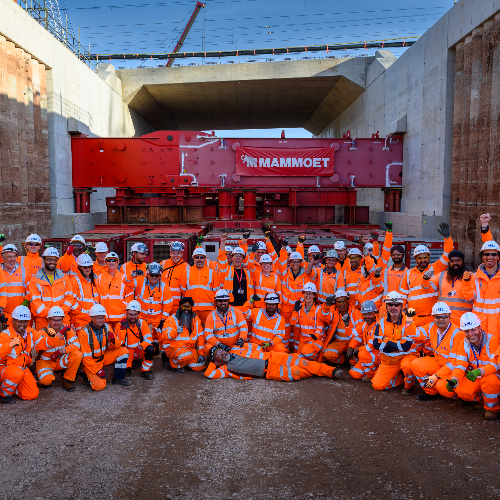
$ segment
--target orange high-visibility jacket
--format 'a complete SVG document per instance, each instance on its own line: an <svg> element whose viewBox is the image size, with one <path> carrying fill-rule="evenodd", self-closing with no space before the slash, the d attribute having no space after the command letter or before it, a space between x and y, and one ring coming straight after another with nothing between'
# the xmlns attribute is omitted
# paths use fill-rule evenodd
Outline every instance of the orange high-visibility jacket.
<svg viewBox="0 0 500 500"><path fill-rule="evenodd" d="M0 267L0 308L4 309L7 305L6 284L5 274L1 268L1 265Z"/></svg>
<svg viewBox="0 0 500 500"><path fill-rule="evenodd" d="M78 329L89 323L90 319L89 312L91 307L95 304L100 303L101 299L97 283L94 284L79 273L77 275L71 276L70 280L72 288L72 293L75 300L71 311L70 312L71 324L75 326Z"/></svg>
<svg viewBox="0 0 500 500"><path fill-rule="evenodd" d="M345 285L345 290L348 294L348 296L354 298L357 293L358 287L360 282L363 277L361 270L361 266L354 271L349 268L344 270L343 274Z"/></svg>
<svg viewBox="0 0 500 500"><path fill-rule="evenodd" d="M306 271L301 267L298 274L295 278L290 268L288 268L285 274L281 277L282 295L281 310L282 314L291 314L296 301L302 299L302 290L305 284L309 282L315 283L317 276L317 272L314 268L309 276Z"/></svg>
<svg viewBox="0 0 500 500"><path fill-rule="evenodd" d="M42 336L44 336L51 340L51 344L56 344L47 349L43 349L39 359L43 361L51 361L50 356L61 347L65 347L66 353L69 353L80 349L79 339L73 329L66 325L63 325L61 329L52 340L47 333L47 326L38 332Z"/></svg>
<svg viewBox="0 0 500 500"><path fill-rule="evenodd" d="M345 290L345 283L343 274L336 268L330 275L326 270L326 265L325 267L317 270L316 286L318 291L317 298L320 303L324 303L328 295L332 295L338 290Z"/></svg>
<svg viewBox="0 0 500 500"><path fill-rule="evenodd" d="M78 274L78 268L75 256L66 252L58 261L57 268L59 268L61 271L69 276L76 275Z"/></svg>
<svg viewBox="0 0 500 500"><path fill-rule="evenodd" d="M129 262L124 263L119 269L120 272L125 275L130 276L133 270L134 271L142 270L145 276L147 270L147 266L146 262L141 263L143 264L137 265L139 264L135 264L131 261L127 261Z"/></svg>
<svg viewBox="0 0 500 500"><path fill-rule="evenodd" d="M395 269L394 266L389 267L385 266L382 273L382 279L383 283L384 295L385 296L392 291L398 291L399 293L401 281L403 277L407 270L406 266L400 269Z"/></svg>
<svg viewBox="0 0 500 500"><path fill-rule="evenodd" d="M195 303L193 309L194 311L211 310L214 306L214 300L216 291L220 288L217 273L212 268L205 266L199 269L195 266L187 266L186 271L181 278L180 284L181 292L184 297L191 297Z"/></svg>
<svg viewBox="0 0 500 500"><path fill-rule="evenodd" d="M125 309L127 301L132 291L132 285L128 285L125 283L124 276L121 272L116 271L115 276L111 276L108 272L104 272L98 277L97 282L99 293L101 297L101 303L106 309L108 322L109 321L113 322L122 320L125 316Z"/></svg>
<svg viewBox="0 0 500 500"><path fill-rule="evenodd" d="M24 301L26 297L28 281L28 276L25 268L18 264L13 272L11 273L4 269L2 263L3 277L4 281L1 285L2 295L6 297L6 301L4 313L10 318L12 311Z"/></svg>
<svg viewBox="0 0 500 500"><path fill-rule="evenodd" d="M243 314L240 310L231 305L223 318L215 308L207 317L205 327L205 337L207 346L209 349L214 346L219 342L229 346L234 346L238 339L246 340L248 336L248 330L247 323Z"/></svg>
<svg viewBox="0 0 500 500"><path fill-rule="evenodd" d="M380 327L378 335L375 335L373 344L375 348L380 351L381 357L381 362L385 364L395 364L401 361L403 357L409 354L415 354L417 350L414 344L416 334L417 336L415 323L406 324L406 317L403 313L401 323L398 325L386 320L388 318L382 318L379 323Z"/></svg>
<svg viewBox="0 0 500 500"><path fill-rule="evenodd" d="M364 302L370 300L374 302L379 309L381 305L383 297L383 282L381 277L376 278L373 272L367 277L362 277L359 282L357 292L354 296L358 306L360 306Z"/></svg>
<svg viewBox="0 0 500 500"><path fill-rule="evenodd" d="M26 269L27 276L26 281L29 282L31 278L35 275L37 271L43 267L43 261L38 252L34 253L28 252L26 256L21 256L17 258L17 262Z"/></svg>
<svg viewBox="0 0 500 500"><path fill-rule="evenodd" d="M362 316L358 308L354 307L355 306L350 302L348 311L349 317L349 323L347 327L334 304L329 308L325 303L322 307L323 321L330 325L327 341L325 345L334 341L345 342L349 342L355 332L356 326L362 322ZM327 321L327 314L329 315L329 319Z"/></svg>
<svg viewBox="0 0 500 500"><path fill-rule="evenodd" d="M126 318L116 324L114 332L120 339L120 340L124 346L130 349L137 348L140 344L144 350L148 345L152 344L153 339L146 321L138 319L135 325L130 324Z"/></svg>
<svg viewBox="0 0 500 500"><path fill-rule="evenodd" d="M380 246L378 240L374 242L373 256L377 258L378 264L380 266L385 265L386 267L391 257L390 252L392 247L393 237L392 232L386 231L383 245L381 254L379 254L380 250Z"/></svg>
<svg viewBox="0 0 500 500"><path fill-rule="evenodd" d="M499 336L500 326L499 316L500 314L500 274L499 270L493 277L489 278L485 272L485 267L482 263L469 281L462 281L462 292L466 300L473 300L473 306L472 310L481 320L483 330L490 332L494 335Z"/></svg>
<svg viewBox="0 0 500 500"><path fill-rule="evenodd" d="M251 328L249 338L250 342L260 345L265 342L271 342L272 345L282 343L285 335L285 322L281 315L276 312L273 316L269 316L265 308L261 308L257 309L254 309L249 312Z"/></svg>
<svg viewBox="0 0 500 500"><path fill-rule="evenodd" d="M163 349L168 347L173 348L182 348L197 349L199 355L203 355L206 343L203 328L200 320L198 316L194 317L191 333L186 327L181 327L175 315L173 315L168 317L165 323L162 331L163 343Z"/></svg>
<svg viewBox="0 0 500 500"><path fill-rule="evenodd" d="M317 343L321 349L325 335L323 330L325 325L324 321L325 317L320 306L313 305L308 312L305 311L305 306L304 303L300 311L293 311L291 318L290 323L294 328L294 333L299 335L299 343L307 343L305 342ZM317 341L312 338L313 333L317 337ZM296 334L294 338L298 338Z"/></svg>
<svg viewBox="0 0 500 500"><path fill-rule="evenodd" d="M349 347L355 349L363 344L368 351L376 350L373 345L374 338L377 327L377 325L380 330L380 326L377 321L368 326L368 324L361 319L356 325L352 332L352 336L349 343Z"/></svg>
<svg viewBox="0 0 500 500"><path fill-rule="evenodd" d="M69 319L69 313L74 306L75 300L72 291L72 287L69 276L65 275L61 270L56 268L55 271L55 278L51 286L44 269L40 269L28 284L28 292L26 298L31 302L31 312L33 315L38 329L43 328L47 323L47 314L51 307L56 306L61 307Z"/></svg>
<svg viewBox="0 0 500 500"><path fill-rule="evenodd" d="M256 308L265 308L265 303L263 299L267 293L275 293L281 295L282 290L280 277L274 272L271 272L268 276L263 273L260 269L257 269L252 273L254 282L254 293L260 296L262 300L254 302L253 306ZM250 299L250 296L247 297Z"/></svg>
<svg viewBox="0 0 500 500"><path fill-rule="evenodd" d="M496 355L499 348L499 341L497 335L490 335L483 331L479 352L468 340L464 334L461 340L455 343L451 356L453 359L453 366L452 377L459 381L463 379L466 371L480 369L481 371L481 376L484 376L496 373L499 369L498 360Z"/></svg>
<svg viewBox="0 0 500 500"><path fill-rule="evenodd" d="M267 252L273 261L273 271L277 269L278 261L277 254L271 241L267 237L265 240ZM251 272L252 274L256 271L261 271L260 262L256 262L255 257L255 253L252 253L249 255L247 267ZM255 281L255 275L254 278Z"/></svg>
<svg viewBox="0 0 500 500"><path fill-rule="evenodd" d="M96 276L98 276L104 272L108 272L108 268L106 264L105 265L101 265L97 259L93 264L93 271Z"/></svg>
<svg viewBox="0 0 500 500"><path fill-rule="evenodd" d="M179 302L182 296L181 294L180 283L182 277L186 272L188 265L186 262L182 261L176 264L170 259L160 262L163 269L162 276L162 281L165 282L171 294L172 300L172 311L175 312L179 306Z"/></svg>

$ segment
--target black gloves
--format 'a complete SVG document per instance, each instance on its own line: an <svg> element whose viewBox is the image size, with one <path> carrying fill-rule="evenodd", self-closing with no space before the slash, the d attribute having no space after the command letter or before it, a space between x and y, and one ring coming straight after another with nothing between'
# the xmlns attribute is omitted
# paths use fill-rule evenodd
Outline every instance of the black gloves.
<svg viewBox="0 0 500 500"><path fill-rule="evenodd" d="M386 229L388 232L392 232L393 226L392 222L387 222L383 225L385 225Z"/></svg>
<svg viewBox="0 0 500 500"><path fill-rule="evenodd" d="M252 253L255 253L259 248L259 246L256 242L251 248Z"/></svg>
<svg viewBox="0 0 500 500"><path fill-rule="evenodd" d="M439 226L438 232L445 238L449 238L451 234L450 228L448 224L446 223L441 223Z"/></svg>
<svg viewBox="0 0 500 500"><path fill-rule="evenodd" d="M244 231L242 237L243 235L243 239L248 239L250 236L250 231Z"/></svg>
<svg viewBox="0 0 500 500"><path fill-rule="evenodd" d="M370 234L373 240L378 240L378 234L375 232L374 231L370 231Z"/></svg>
<svg viewBox="0 0 500 500"><path fill-rule="evenodd" d="M145 272L140 269L137 270L131 272L131 274L132 277L143 276Z"/></svg>
<svg viewBox="0 0 500 500"><path fill-rule="evenodd" d="M297 312L299 312L301 310L302 306L302 302L299 300L298 299L295 303L294 307L294 311Z"/></svg>
<svg viewBox="0 0 500 500"><path fill-rule="evenodd" d="M255 294L251 296L251 298L253 302L257 302L261 300L261 297L259 295Z"/></svg>
<svg viewBox="0 0 500 500"><path fill-rule="evenodd" d="M196 240L198 245L201 245L204 240L204 237L202 236L198 236Z"/></svg>
<svg viewBox="0 0 500 500"><path fill-rule="evenodd" d="M229 352L231 349L231 347L226 345L219 342L219 343L215 345L215 348L217 349L221 348L220 349L226 350L224 351Z"/></svg>
<svg viewBox="0 0 500 500"><path fill-rule="evenodd" d="M241 348L244 346L244 340L241 338L240 338L236 341L235 345Z"/></svg>
<svg viewBox="0 0 500 500"><path fill-rule="evenodd" d="M347 359L351 359L353 357L354 353L354 348L350 347L349 347L346 354Z"/></svg>
<svg viewBox="0 0 500 500"><path fill-rule="evenodd" d="M300 243L304 243L306 239L306 237L302 235L298 237L298 240Z"/></svg>
<svg viewBox="0 0 500 500"><path fill-rule="evenodd" d="M328 306L332 306L334 303L334 299L335 301L334 295L328 295L326 299L326 305Z"/></svg>

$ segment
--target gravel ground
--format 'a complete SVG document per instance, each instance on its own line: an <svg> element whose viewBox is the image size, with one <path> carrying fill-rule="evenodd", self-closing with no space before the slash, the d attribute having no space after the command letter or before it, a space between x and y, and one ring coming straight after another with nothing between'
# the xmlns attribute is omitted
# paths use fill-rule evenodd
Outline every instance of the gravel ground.
<svg viewBox="0 0 500 500"><path fill-rule="evenodd" d="M424 403L401 395L398 389L381 392L372 391L371 385L356 381L313 378L293 383L268 381L208 380L198 373L175 374L162 370L159 360L155 359L155 380L149 383L134 372L131 387L110 386L100 393L95 393L79 379L76 393L65 393L58 378L54 387L41 390L39 400L1 407L2 451L0 458L1 498L10 499L244 499L379 499L487 499L500 497L498 433L500 421L484 421L482 413L458 402L439 400Z"/></svg>

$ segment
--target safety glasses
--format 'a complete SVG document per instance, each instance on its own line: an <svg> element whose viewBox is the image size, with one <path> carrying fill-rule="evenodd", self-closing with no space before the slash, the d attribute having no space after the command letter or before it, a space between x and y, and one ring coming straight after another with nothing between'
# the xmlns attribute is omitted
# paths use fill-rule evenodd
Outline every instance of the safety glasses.
<svg viewBox="0 0 500 500"><path fill-rule="evenodd" d="M494 252L496 253L484 253L483 256L488 257L494 257L498 255L498 253Z"/></svg>
<svg viewBox="0 0 500 500"><path fill-rule="evenodd" d="M106 262L118 262L118 260L113 258L109 258L111 259L107 259Z"/></svg>
<svg viewBox="0 0 500 500"><path fill-rule="evenodd" d="M402 304L400 303L387 303L387 305L386 303L387 307L393 307L402 306Z"/></svg>
<svg viewBox="0 0 500 500"><path fill-rule="evenodd" d="M33 247L37 247L41 246L41 244L33 242L29 242L31 243L26 243L27 246Z"/></svg>
<svg viewBox="0 0 500 500"><path fill-rule="evenodd" d="M155 278L161 277L160 276L160 274L152 273L150 273L150 277Z"/></svg>
<svg viewBox="0 0 500 500"><path fill-rule="evenodd" d="M205 258L205 256L194 256L193 259L196 260L204 260Z"/></svg>

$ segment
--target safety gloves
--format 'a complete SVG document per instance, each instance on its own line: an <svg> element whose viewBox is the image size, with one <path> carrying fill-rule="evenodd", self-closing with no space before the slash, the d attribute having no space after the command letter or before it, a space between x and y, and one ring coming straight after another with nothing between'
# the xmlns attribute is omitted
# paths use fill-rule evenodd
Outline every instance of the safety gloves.
<svg viewBox="0 0 500 500"><path fill-rule="evenodd" d="M204 239L204 237L202 236L198 236L196 239L197 245L201 245L203 243Z"/></svg>
<svg viewBox="0 0 500 500"><path fill-rule="evenodd" d="M231 349L231 347L226 345L219 342L219 343L215 345L215 348L217 349L221 348L220 349L226 350L224 351L229 352Z"/></svg>
<svg viewBox="0 0 500 500"><path fill-rule="evenodd" d="M57 358L62 355L61 351L57 350L56 351L52 353L50 357L51 361L56 362Z"/></svg>
<svg viewBox="0 0 500 500"><path fill-rule="evenodd" d="M423 275L423 279L426 280L430 280L434 274L434 270L431 268L432 269L428 269Z"/></svg>
<svg viewBox="0 0 500 500"><path fill-rule="evenodd" d="M473 370L467 371L465 376L469 381L474 382L476 381L477 377L481 376L481 370L479 369L475 369Z"/></svg>
<svg viewBox="0 0 500 500"><path fill-rule="evenodd" d="M378 267L377 268L376 267L374 271L374 275L377 279L378 278L381 276L382 271L382 267Z"/></svg>
<svg viewBox="0 0 500 500"><path fill-rule="evenodd" d="M326 305L328 306L332 306L334 303L334 299L335 301L334 295L328 295L326 299Z"/></svg>
<svg viewBox="0 0 500 500"><path fill-rule="evenodd" d="M250 303L253 304L255 302L257 302L261 300L261 298L258 294L254 294L250 299Z"/></svg>
<svg viewBox="0 0 500 500"><path fill-rule="evenodd" d="M272 344L272 342L263 342L261 345L261 347L265 349L269 348Z"/></svg>
<svg viewBox="0 0 500 500"><path fill-rule="evenodd" d="M450 228L448 224L446 223L441 223L439 226L438 233L439 233L445 238L449 238L451 234Z"/></svg>
<svg viewBox="0 0 500 500"><path fill-rule="evenodd" d="M346 355L347 359L351 359L354 355L354 351L355 349L351 347L350 346L347 350Z"/></svg>
<svg viewBox="0 0 500 500"><path fill-rule="evenodd" d="M463 274L463 278L462 276L463 281L470 281L472 276L472 273L469 271L465 271Z"/></svg>
<svg viewBox="0 0 500 500"><path fill-rule="evenodd" d="M241 338L240 338L236 341L235 345L241 348L244 346L244 340Z"/></svg>
<svg viewBox="0 0 500 500"><path fill-rule="evenodd" d="M306 236L302 235L298 237L298 240L300 243L304 243L306 239Z"/></svg>
<svg viewBox="0 0 500 500"><path fill-rule="evenodd" d="M294 305L294 310L295 312L299 312L301 310L302 306L302 302L299 300L297 300Z"/></svg>
<svg viewBox="0 0 500 500"><path fill-rule="evenodd" d="M455 388L458 383L458 380L454 379L447 379L447 381L446 388L448 392L453 392Z"/></svg>
<svg viewBox="0 0 500 500"><path fill-rule="evenodd" d="M142 269L138 269L131 272L131 274L132 277L142 276L144 275L144 271L140 270Z"/></svg>
<svg viewBox="0 0 500 500"><path fill-rule="evenodd" d="M391 222L387 222L383 225L385 225L387 232L392 232L393 227L393 223Z"/></svg>
<svg viewBox="0 0 500 500"><path fill-rule="evenodd" d="M243 239L249 239L250 235L250 231L244 231L242 237L243 235Z"/></svg>
<svg viewBox="0 0 500 500"><path fill-rule="evenodd" d="M259 249L259 245L256 243L253 245L252 245L251 249L252 253L254 253Z"/></svg>

